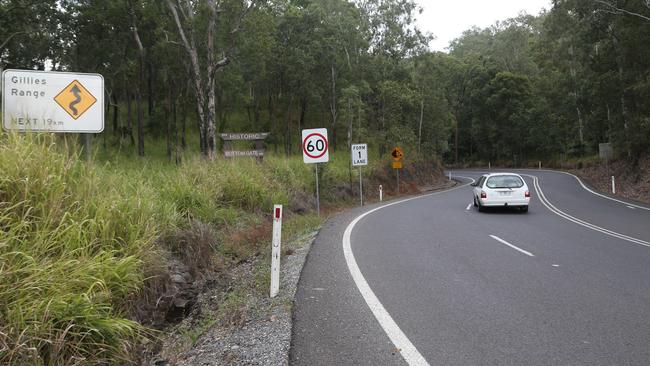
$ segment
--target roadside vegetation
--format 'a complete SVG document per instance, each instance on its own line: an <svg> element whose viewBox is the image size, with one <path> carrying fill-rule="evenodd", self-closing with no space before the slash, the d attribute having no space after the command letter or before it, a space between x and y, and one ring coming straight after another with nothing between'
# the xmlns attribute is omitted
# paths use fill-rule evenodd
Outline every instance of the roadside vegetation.
<svg viewBox="0 0 650 366"><path fill-rule="evenodd" d="M261 164L251 159L206 161L197 155L188 157L179 165L168 163L164 157L133 160L119 153L91 162L84 161L75 142L66 136L4 134L0 140L0 202L0 343L0 363L16 365L115 364L133 362L138 356L138 348L145 339L155 339L157 331L179 320L191 307L193 299L180 289L175 277L189 276L182 286L191 286L209 276L216 282L220 275L243 261L270 250L270 215L273 204L285 204L285 240L319 227L322 221L314 214L314 183L313 166L304 164L301 157L267 156ZM329 164L322 164L323 218L329 210L356 203L356 184L349 185L349 154L335 154ZM373 185L387 164L376 160L365 172ZM237 307L236 294L224 297L222 313Z"/></svg>

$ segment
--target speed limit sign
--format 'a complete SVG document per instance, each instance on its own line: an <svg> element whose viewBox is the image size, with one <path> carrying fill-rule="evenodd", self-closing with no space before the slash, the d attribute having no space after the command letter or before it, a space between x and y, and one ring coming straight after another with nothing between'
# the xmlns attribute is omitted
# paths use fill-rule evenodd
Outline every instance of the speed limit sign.
<svg viewBox="0 0 650 366"><path fill-rule="evenodd" d="M329 145L327 132L327 128L320 128L318 129L308 129L302 130L302 143L303 159L304 163L320 163L329 161Z"/></svg>

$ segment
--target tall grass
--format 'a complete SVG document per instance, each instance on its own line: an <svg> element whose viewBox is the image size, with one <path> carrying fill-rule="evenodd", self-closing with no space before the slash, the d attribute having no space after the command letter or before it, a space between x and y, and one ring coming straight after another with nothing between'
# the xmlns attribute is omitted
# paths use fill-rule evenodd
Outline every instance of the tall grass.
<svg viewBox="0 0 650 366"><path fill-rule="evenodd" d="M124 316L129 307L129 299L136 295L143 282L142 267L148 254L154 251L153 244L156 234L156 210L146 202L133 200L108 182L102 182L93 168L80 162L78 156L58 146L62 141L43 135L4 135L0 144L0 304L0 362L19 365L92 364L122 362L129 359L135 341L143 335L144 328Z"/></svg>

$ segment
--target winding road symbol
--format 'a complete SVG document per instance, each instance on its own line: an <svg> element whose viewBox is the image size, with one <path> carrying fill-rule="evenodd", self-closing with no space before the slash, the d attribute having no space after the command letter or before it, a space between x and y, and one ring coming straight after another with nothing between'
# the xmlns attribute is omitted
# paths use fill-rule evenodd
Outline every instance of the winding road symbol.
<svg viewBox="0 0 650 366"><path fill-rule="evenodd" d="M80 101L81 103L81 92L77 85L74 85L70 90L70 92L77 98L69 104L70 111L71 110L75 116L77 116L79 112L78 111L75 107Z"/></svg>
<svg viewBox="0 0 650 366"><path fill-rule="evenodd" d="M80 117L95 104L97 100L78 80L75 80L67 85L54 99L72 118L76 120Z"/></svg>

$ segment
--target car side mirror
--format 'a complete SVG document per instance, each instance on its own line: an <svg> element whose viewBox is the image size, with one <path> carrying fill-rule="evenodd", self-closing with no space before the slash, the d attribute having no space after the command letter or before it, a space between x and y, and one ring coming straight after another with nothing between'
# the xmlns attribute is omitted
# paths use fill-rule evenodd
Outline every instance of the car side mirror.
<svg viewBox="0 0 650 366"><path fill-rule="evenodd" d="M478 182L473 182L471 185L471 186L476 187L478 186Z"/></svg>

